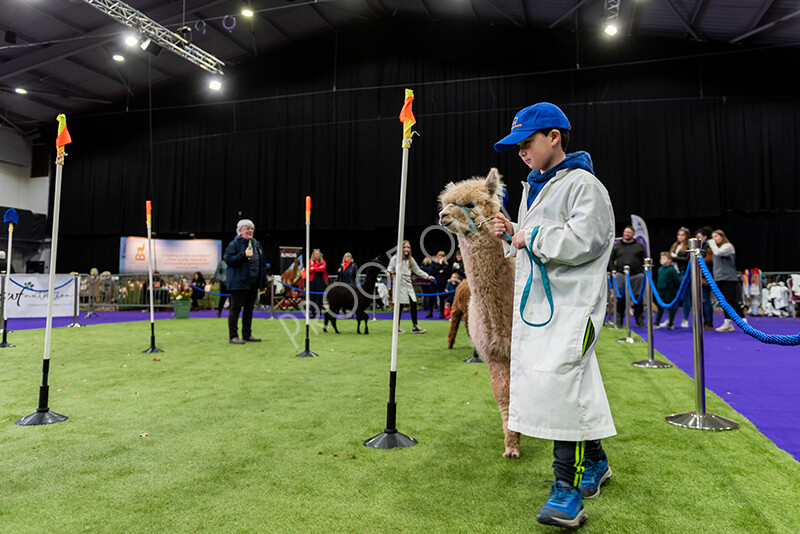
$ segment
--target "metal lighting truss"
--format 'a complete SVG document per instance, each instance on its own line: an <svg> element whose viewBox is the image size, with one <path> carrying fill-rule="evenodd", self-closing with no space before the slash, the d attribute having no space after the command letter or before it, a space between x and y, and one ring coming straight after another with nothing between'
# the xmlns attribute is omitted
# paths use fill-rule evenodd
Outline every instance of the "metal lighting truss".
<svg viewBox="0 0 800 534"><path fill-rule="evenodd" d="M611 22L617 18L619 14L619 9L621 0L606 0L605 3L604 10L607 21ZM88 1L90 0L83 0Z"/></svg>
<svg viewBox="0 0 800 534"><path fill-rule="evenodd" d="M99 10L141 34L155 43L190 61L206 71L219 75L223 74L222 68L225 64L219 59L191 43L176 33L169 30L137 10L118 0L82 0L86 3Z"/></svg>

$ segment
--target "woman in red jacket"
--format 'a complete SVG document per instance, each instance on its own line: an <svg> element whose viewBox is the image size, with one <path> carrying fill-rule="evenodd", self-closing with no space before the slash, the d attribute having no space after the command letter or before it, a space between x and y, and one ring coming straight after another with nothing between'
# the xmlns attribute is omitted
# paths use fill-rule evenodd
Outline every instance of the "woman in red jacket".
<svg viewBox="0 0 800 534"><path fill-rule="evenodd" d="M320 250L314 249L311 256L309 264L310 275L309 278L309 286L310 300L314 303L309 312L311 318L315 317L318 311L322 315L323 301L323 296L328 278L326 270L326 263Z"/></svg>

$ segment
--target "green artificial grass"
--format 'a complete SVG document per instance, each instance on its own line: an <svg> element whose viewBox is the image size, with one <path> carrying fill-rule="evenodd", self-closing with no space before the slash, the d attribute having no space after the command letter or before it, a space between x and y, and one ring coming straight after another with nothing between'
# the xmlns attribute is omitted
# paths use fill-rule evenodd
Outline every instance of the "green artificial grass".
<svg viewBox="0 0 800 534"><path fill-rule="evenodd" d="M149 345L148 322L53 330L49 407L70 420L48 426L18 427L13 422L36 410L42 365L43 330L19 331L9 335L16 348L0 349L0 532L7 534L100 532L105 533L364 533L369 532L440 533L556 532L534 521L552 480L552 443L523 436L521 460L502 459L503 435L485 364L462 363L473 353L462 327L454 350L446 350L446 322L424 322L428 334L399 336L396 428L420 441L415 447L389 450L365 448L362 442L385 429L391 347L391 321L370 322L370 336L356 335L354 320L339 320L340 335L311 332L311 348L319 358L295 358L304 347L304 325L298 321L256 319L254 332L264 343L228 346L225 319L158 320L155 335L162 354L142 354ZM615 343L616 331L602 332L598 355L619 435L604 441L614 475L597 500L585 502L589 519L581 531L609 533L794 533L800 524L797 502L800 466L715 395L707 393L708 411L738 420L740 429L714 433L676 427L663 421L666 414L694 410L694 382L678 369L640 369L629 364L646 357L646 346Z"/></svg>

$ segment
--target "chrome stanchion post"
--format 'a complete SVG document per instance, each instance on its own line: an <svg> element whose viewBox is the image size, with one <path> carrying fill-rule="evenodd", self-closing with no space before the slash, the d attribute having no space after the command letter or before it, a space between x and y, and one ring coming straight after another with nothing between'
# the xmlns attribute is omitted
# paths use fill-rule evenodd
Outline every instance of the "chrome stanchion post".
<svg viewBox="0 0 800 534"><path fill-rule="evenodd" d="M83 327L84 325L78 323L79 305L80 288L79 281L79 274L74 272L73 277L73 283L75 292L74 295L74 305L73 322L66 327L69 328L74 328Z"/></svg>
<svg viewBox="0 0 800 534"><path fill-rule="evenodd" d="M652 277L647 275L652 272L652 258L645 258L644 266L645 274L643 282L645 285L644 295L645 301L645 312L647 315L647 328L649 359L632 362L632 365L645 368L666 368L671 367L671 364L655 360L654 355L653 332L652 295L652 288L650 284L650 278Z"/></svg>
<svg viewBox="0 0 800 534"><path fill-rule="evenodd" d="M612 270L610 275L611 289L611 318L610 322L612 327L617 330L616 316L617 296L617 292L615 288L615 284L616 280L617 272L616 270Z"/></svg>
<svg viewBox="0 0 800 534"><path fill-rule="evenodd" d="M734 420L706 412L703 334L702 313L698 313L702 308L702 297L701 274L698 261L700 251L698 239L689 239L690 263L690 277L692 304L695 386L695 395L696 411L673 414L665 417L666 421L677 426L716 431L734 429L740 426Z"/></svg>
<svg viewBox="0 0 800 534"><path fill-rule="evenodd" d="M612 273L606 273L606 313L603 319L603 324L612 328L616 326L614 322L614 314L617 308L614 304L614 281L611 279ZM611 308L611 319L609 319L608 312Z"/></svg>
<svg viewBox="0 0 800 534"><path fill-rule="evenodd" d="M643 343L645 340L635 339L631 336L631 319L630 310L632 297L629 290L627 281L630 275L630 267L625 264L623 271L625 275L625 307L624 312L625 322L627 326L627 337L623 338L617 339L618 342L627 343Z"/></svg>
<svg viewBox="0 0 800 534"><path fill-rule="evenodd" d="M270 285L270 319L274 319L275 297L275 281L273 276Z"/></svg>

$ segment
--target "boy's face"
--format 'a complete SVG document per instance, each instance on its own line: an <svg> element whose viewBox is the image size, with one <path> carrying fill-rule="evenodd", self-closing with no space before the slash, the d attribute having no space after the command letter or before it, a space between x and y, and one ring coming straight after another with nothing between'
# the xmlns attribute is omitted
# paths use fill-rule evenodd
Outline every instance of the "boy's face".
<svg viewBox="0 0 800 534"><path fill-rule="evenodd" d="M540 131L535 133L520 143L518 143L519 149L518 155L529 168L543 172L548 170L558 163L556 156L556 146L560 146L560 136L557 130L551 130L547 135Z"/></svg>
<svg viewBox="0 0 800 534"><path fill-rule="evenodd" d="M457 284L459 281L459 277L458 275L454 273L455 274L451 275L451 281L453 284Z"/></svg>
<svg viewBox="0 0 800 534"><path fill-rule="evenodd" d="M665 255L661 255L660 258L660 264L663 266L669 265L671 263L671 259L670 257Z"/></svg>

